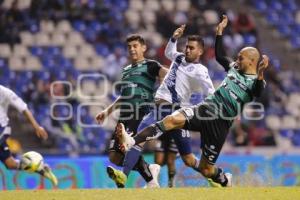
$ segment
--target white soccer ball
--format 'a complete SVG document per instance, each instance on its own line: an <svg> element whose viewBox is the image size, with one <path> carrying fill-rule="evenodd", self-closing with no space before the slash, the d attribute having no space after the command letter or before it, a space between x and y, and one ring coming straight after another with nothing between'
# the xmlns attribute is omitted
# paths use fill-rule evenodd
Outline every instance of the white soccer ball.
<svg viewBox="0 0 300 200"><path fill-rule="evenodd" d="M21 168L25 170L25 171L32 172L32 173L35 172L39 171L43 169L44 163L42 155L37 152L33 151L31 151L22 155L21 162Z"/></svg>

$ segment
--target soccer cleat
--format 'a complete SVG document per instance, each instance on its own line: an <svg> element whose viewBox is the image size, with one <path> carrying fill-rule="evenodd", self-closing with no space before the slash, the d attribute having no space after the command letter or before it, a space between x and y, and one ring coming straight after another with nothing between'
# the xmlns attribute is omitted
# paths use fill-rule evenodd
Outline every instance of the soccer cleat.
<svg viewBox="0 0 300 200"><path fill-rule="evenodd" d="M215 182L210 178L207 179L207 180L210 187L222 188L221 187L223 186L219 183Z"/></svg>
<svg viewBox="0 0 300 200"><path fill-rule="evenodd" d="M232 174L230 173L225 173L225 175L228 181L226 185L226 187L232 187L233 183L232 185Z"/></svg>
<svg viewBox="0 0 300 200"><path fill-rule="evenodd" d="M160 171L161 166L157 164L150 164L149 167L151 173L153 178L151 181L146 184L145 188L160 188L160 186L158 182L158 178Z"/></svg>
<svg viewBox="0 0 300 200"><path fill-rule="evenodd" d="M228 181L226 185L227 186L222 186L221 184L214 181L210 178L207 179L207 180L209 184L209 186L214 187L219 187L217 188L226 187L232 187L232 174L230 173L225 173L225 175Z"/></svg>
<svg viewBox="0 0 300 200"><path fill-rule="evenodd" d="M108 166L107 169L108 176L115 182L118 188L124 188L125 186L125 184L127 180L127 176L121 171L114 168L110 166Z"/></svg>
<svg viewBox="0 0 300 200"><path fill-rule="evenodd" d="M42 171L43 171L43 176L47 178L51 181L54 186L57 186L58 185L58 181L56 177L49 166L45 164Z"/></svg>
<svg viewBox="0 0 300 200"><path fill-rule="evenodd" d="M173 177L169 179L168 182L168 187L171 188L175 186L175 177Z"/></svg>
<svg viewBox="0 0 300 200"><path fill-rule="evenodd" d="M123 124L121 123L119 123L116 128L116 133L118 140L119 144L120 143L122 150L124 150L126 153L133 145L134 147L135 141L128 133L127 133Z"/></svg>

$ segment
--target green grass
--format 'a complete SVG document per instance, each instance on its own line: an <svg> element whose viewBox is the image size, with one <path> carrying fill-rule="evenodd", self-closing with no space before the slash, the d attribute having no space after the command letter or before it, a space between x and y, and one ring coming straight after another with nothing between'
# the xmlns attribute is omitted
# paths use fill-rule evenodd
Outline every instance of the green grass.
<svg viewBox="0 0 300 200"><path fill-rule="evenodd" d="M246 200L244 199L255 200L260 199L265 200L269 199L276 200L293 200L300 199L300 187L234 187L232 188L177 188L169 189L165 188L161 189L90 189L56 190L28 190L6 191L0 192L0 200L56 200L60 199L65 200L69 200L73 199L80 200L86 200L93 199L98 200L102 199L109 200L144 200L148 199L153 200L186 200L190 199L194 200L199 199L205 199L240 200Z"/></svg>

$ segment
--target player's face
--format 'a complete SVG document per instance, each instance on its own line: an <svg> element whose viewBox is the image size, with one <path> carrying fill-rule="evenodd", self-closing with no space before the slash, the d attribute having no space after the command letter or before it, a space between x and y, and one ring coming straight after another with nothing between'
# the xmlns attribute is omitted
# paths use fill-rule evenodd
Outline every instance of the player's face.
<svg viewBox="0 0 300 200"><path fill-rule="evenodd" d="M238 55L237 61L236 62L238 66L238 69L243 72L246 71L249 65L249 63L252 61L248 58L247 54L248 53L244 51L240 51Z"/></svg>
<svg viewBox="0 0 300 200"><path fill-rule="evenodd" d="M188 41L185 48L185 53L186 61L189 62L199 62L200 57L203 53L203 49L200 46L197 41Z"/></svg>
<svg viewBox="0 0 300 200"><path fill-rule="evenodd" d="M128 42L127 45L129 56L132 62L136 62L140 61L144 59L144 54L146 50L146 45L141 44L139 41L135 40L135 41Z"/></svg>

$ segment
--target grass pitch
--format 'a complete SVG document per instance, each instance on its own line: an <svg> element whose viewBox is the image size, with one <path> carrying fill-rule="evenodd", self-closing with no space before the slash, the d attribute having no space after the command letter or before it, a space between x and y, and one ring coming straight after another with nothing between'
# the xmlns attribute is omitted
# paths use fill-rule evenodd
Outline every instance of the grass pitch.
<svg viewBox="0 0 300 200"><path fill-rule="evenodd" d="M6 191L0 192L0 200L60 200L58 199L67 200L90 200L99 200L103 199L108 200L160 200L189 200L208 199L217 200L215 199L230 200L256 200L260 199L265 200L271 199L272 200L293 200L300 199L300 187L235 187L231 188L174 188L170 189L166 188L158 189L88 189L54 190L28 190Z"/></svg>

